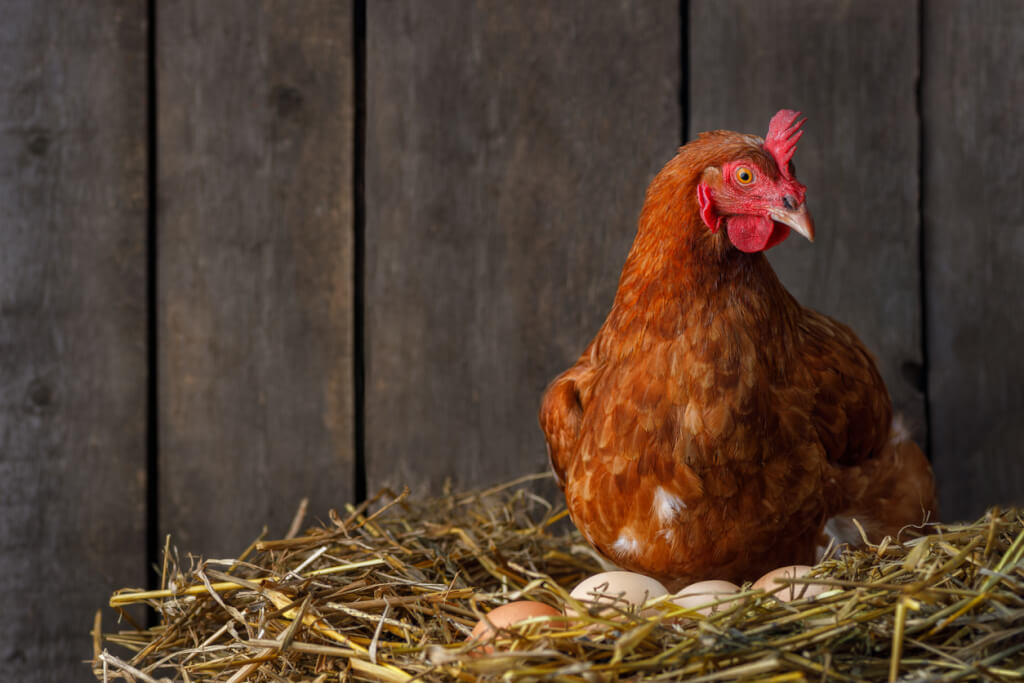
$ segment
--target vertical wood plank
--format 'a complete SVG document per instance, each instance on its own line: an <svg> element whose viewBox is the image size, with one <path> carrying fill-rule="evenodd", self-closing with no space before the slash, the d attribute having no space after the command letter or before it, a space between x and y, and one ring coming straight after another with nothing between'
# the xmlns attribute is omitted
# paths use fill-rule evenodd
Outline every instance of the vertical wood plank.
<svg viewBox="0 0 1024 683"><path fill-rule="evenodd" d="M93 656L89 634L93 614L115 587L145 583L146 215L146 21L145 4L109 0L73 5L27 1L6 3L0 30L0 379L0 568L5 599L0 628L0 660L5 681L81 680L89 676L83 661Z"/></svg>
<svg viewBox="0 0 1024 683"><path fill-rule="evenodd" d="M830 315L851 326L876 356L897 410L907 417L922 448L926 432L924 405L920 297L918 190L918 126L915 90L918 73L918 20L916 3L878 0L785 0L766 4L736 0L691 0L690 34L691 134L718 127L765 135L770 116L782 108L800 109L809 119L795 159L799 177L808 187L808 203L818 225L815 245L795 236L768 254L785 285L805 305Z"/></svg>
<svg viewBox="0 0 1024 683"><path fill-rule="evenodd" d="M321 518L353 496L352 339L352 161L353 117L352 13L351 2L231 1L176 0L158 3L159 199L158 229L159 291L160 521L182 549L218 556L239 551L267 524L272 533L284 533L301 497L310 496L310 514Z"/></svg>
<svg viewBox="0 0 1024 683"><path fill-rule="evenodd" d="M1024 361L1020 352L1024 339L1020 284L1024 270L1024 198L1021 181L1024 176L1024 70L1024 4L1006 0L981 3L944 0L925 4L923 109L924 133L923 216L925 235L930 406L933 419L933 450L944 514L952 519L972 519L992 504L1024 504Z"/></svg>
<svg viewBox="0 0 1024 683"><path fill-rule="evenodd" d="M375 1L367 4L366 294L366 445L369 491L387 483L437 491L447 477L460 487L489 483L548 467L536 413L545 384L577 358L606 315L635 229L647 182L676 151L681 134L679 2L588 3Z"/></svg>

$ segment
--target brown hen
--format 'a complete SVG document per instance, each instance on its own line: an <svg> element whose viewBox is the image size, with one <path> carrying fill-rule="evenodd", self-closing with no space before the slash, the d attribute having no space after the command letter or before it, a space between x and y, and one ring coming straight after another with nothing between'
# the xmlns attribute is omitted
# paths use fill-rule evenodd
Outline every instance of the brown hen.
<svg viewBox="0 0 1024 683"><path fill-rule="evenodd" d="M575 365L555 379L544 393L540 415L552 466L574 522L590 543L615 564L677 586L703 579L750 580L777 566L813 562L828 533L847 543L861 540L854 517L874 542L935 513L934 487L930 465L892 412L890 398L870 353L848 326L801 306L782 286L763 253L795 230L813 241L814 227L790 161L803 123L798 114L784 109L772 119L766 139L727 131L708 132L683 147L651 183L613 305L605 323Z"/></svg>

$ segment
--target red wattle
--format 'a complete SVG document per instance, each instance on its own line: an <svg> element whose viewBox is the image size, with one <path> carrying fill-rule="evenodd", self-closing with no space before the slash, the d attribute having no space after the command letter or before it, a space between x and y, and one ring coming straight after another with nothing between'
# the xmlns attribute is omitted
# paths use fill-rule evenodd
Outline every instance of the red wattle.
<svg viewBox="0 0 1024 683"><path fill-rule="evenodd" d="M767 250L777 245L786 239L790 233L790 227L786 225L777 222L773 222L773 228L772 233L764 249Z"/></svg>
<svg viewBox="0 0 1024 683"><path fill-rule="evenodd" d="M787 238L790 231L789 227L773 221L767 217L761 217L745 215L729 217L726 221L728 237L734 246L741 251L748 253L763 251L777 245Z"/></svg>

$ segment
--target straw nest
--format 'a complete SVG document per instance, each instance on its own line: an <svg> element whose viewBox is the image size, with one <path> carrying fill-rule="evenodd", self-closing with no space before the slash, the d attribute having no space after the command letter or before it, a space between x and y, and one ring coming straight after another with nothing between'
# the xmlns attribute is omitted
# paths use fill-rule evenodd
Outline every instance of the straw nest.
<svg viewBox="0 0 1024 683"><path fill-rule="evenodd" d="M911 534L863 549L834 553L801 582L826 584L830 589L813 598L784 603L748 585L707 617L662 599L650 617L640 617L637 609L596 615L569 597L569 590L583 577L603 570L597 558L567 524L556 524L566 513L518 484L419 502L384 492L368 503L331 516L331 523L281 540L258 540L237 560L190 561L188 566L167 546L159 591L119 590L109 601L115 608L144 603L159 613L159 626L104 635L96 616L94 673L100 680L197 681L475 680L479 679L593 681L632 679L711 681L734 680L1020 680L1024 675L1024 528L1020 511L992 511L974 524L930 526L928 535ZM520 598L541 601L561 609L574 606L580 614L560 623L550 617L531 620L502 631L491 648L466 639L472 628L486 611Z"/></svg>

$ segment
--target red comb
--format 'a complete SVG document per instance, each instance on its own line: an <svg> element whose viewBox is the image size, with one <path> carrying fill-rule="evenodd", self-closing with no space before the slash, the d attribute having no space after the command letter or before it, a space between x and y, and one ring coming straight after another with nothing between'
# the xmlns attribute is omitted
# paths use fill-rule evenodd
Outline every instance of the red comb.
<svg viewBox="0 0 1024 683"><path fill-rule="evenodd" d="M777 112L770 121L768 133L765 139L764 148L773 156L780 171L785 176L789 176L789 163L794 154L797 143L804 132L800 130L807 118L799 119L801 113L792 110L784 109Z"/></svg>

